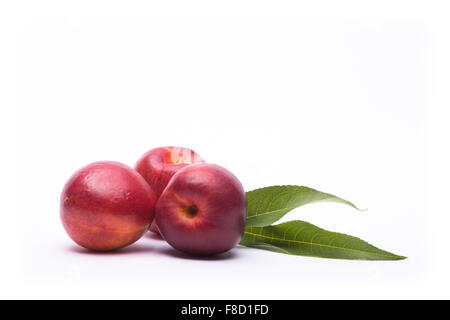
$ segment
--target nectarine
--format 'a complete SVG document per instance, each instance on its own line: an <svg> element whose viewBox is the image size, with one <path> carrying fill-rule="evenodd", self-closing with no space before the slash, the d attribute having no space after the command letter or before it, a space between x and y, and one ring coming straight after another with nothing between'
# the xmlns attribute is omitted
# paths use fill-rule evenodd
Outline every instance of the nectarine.
<svg viewBox="0 0 450 320"><path fill-rule="evenodd" d="M133 169L120 163L107 161L92 163L75 172L65 185L61 195L60 216L65 229L74 242L88 249L104 251L121 248L133 243L141 237L148 228L154 216L154 209L156 197L153 191L143 178Z"/></svg>
<svg viewBox="0 0 450 320"><path fill-rule="evenodd" d="M241 239L245 226L247 203L244 188L238 179L230 172L224 168L214 164L196 164L181 169L174 175L158 199L155 210L155 221L163 238L174 248L187 253L201 255L211 255L225 252L233 248Z"/></svg>

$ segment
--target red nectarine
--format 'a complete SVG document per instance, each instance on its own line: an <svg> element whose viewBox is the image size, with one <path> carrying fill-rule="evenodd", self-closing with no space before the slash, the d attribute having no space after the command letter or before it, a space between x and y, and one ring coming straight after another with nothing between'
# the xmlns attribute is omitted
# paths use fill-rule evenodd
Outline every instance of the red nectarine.
<svg viewBox="0 0 450 320"><path fill-rule="evenodd" d="M218 254L232 249L241 239L245 226L247 203L244 188L238 179L230 172L224 168L213 164L198 164L185 167L176 173L162 193L157 202L155 210L155 220L162 236L171 246L183 252L200 255L207 255Z"/></svg>
<svg viewBox="0 0 450 320"><path fill-rule="evenodd" d="M141 237L148 228L153 218L156 197L150 186L146 182L134 169L120 163L106 161L93 163L82 168L72 175L64 187L61 197L60 215L64 227L68 234L77 244L88 249L104 251L121 248L133 243Z"/></svg>

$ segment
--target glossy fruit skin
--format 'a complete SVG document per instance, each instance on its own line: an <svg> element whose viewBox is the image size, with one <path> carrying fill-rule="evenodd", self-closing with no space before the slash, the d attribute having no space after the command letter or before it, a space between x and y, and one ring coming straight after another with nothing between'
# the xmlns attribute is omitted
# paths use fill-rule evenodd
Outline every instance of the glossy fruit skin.
<svg viewBox="0 0 450 320"><path fill-rule="evenodd" d="M244 232L247 206L245 191L239 180L228 170L215 164L198 164L183 168L175 174L157 201L155 212L155 219L162 236L171 246L183 252L198 255L212 255L225 252L233 248L240 240Z"/></svg>
<svg viewBox="0 0 450 320"><path fill-rule="evenodd" d="M133 169L121 163L109 161L102 161L89 164L75 172L65 185L61 194L60 215L63 226L72 240L82 247L93 250L106 251L122 248L135 242L145 233L154 217L154 209L156 201L156 197L153 191L143 178Z"/></svg>
<svg viewBox="0 0 450 320"><path fill-rule="evenodd" d="M152 149L144 154L137 162L134 169L141 174L154 191L157 197L159 197L169 182L173 175L181 169L189 165L202 163L206 163L196 152L188 148L170 146L165 147L160 147ZM150 230L156 233L159 233L155 221L150 225Z"/></svg>

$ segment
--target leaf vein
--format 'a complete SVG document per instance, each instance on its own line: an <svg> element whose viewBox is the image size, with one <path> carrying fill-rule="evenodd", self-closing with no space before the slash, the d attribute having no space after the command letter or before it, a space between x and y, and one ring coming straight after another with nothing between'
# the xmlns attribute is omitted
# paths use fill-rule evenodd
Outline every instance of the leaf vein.
<svg viewBox="0 0 450 320"><path fill-rule="evenodd" d="M300 244L305 244L314 245L320 247L325 247L329 248L342 250L346 251L350 251L362 253L366 254L369 253L378 256L390 258L392 256L379 253L372 252L366 251L350 248L346 248L329 245L324 244L314 243L306 241L296 240L290 240L278 238L255 233L251 233L251 232L246 231L243 233L248 234L257 237L267 238L268 239L276 241L287 242L292 242Z"/></svg>

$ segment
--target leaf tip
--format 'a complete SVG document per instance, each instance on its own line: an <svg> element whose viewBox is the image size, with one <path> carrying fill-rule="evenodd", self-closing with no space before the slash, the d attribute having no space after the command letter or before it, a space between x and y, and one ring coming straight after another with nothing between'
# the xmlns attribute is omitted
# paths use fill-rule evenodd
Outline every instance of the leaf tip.
<svg viewBox="0 0 450 320"><path fill-rule="evenodd" d="M387 259L386 260L396 261L400 260L404 260L408 258L409 257L393 254L391 252L391 256Z"/></svg>

